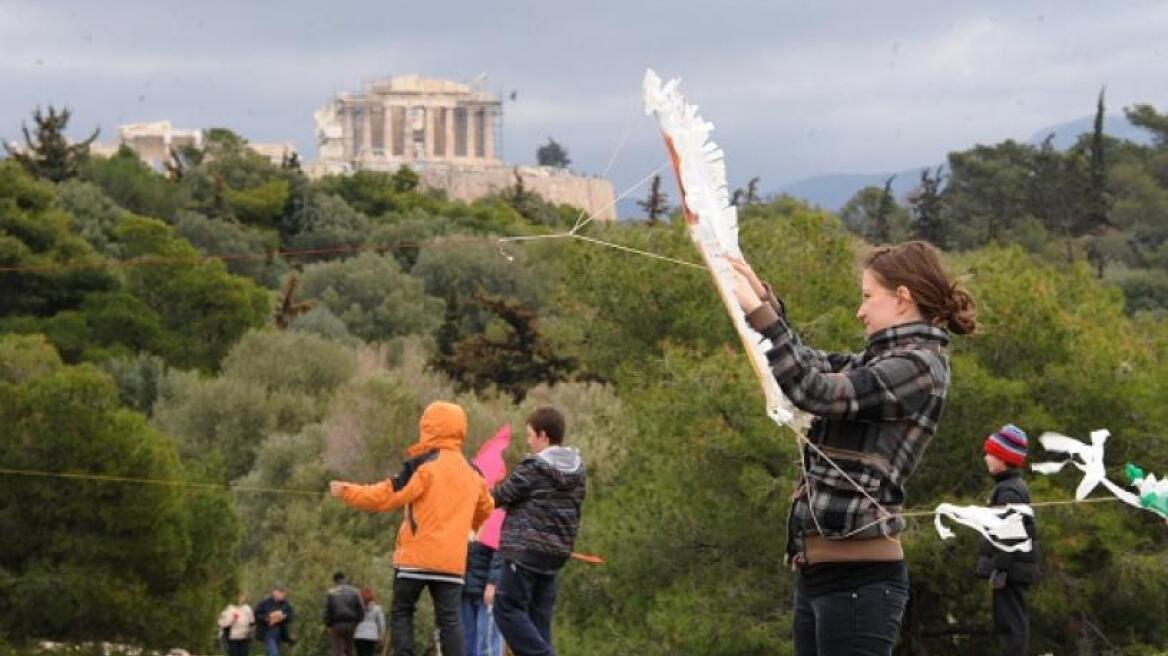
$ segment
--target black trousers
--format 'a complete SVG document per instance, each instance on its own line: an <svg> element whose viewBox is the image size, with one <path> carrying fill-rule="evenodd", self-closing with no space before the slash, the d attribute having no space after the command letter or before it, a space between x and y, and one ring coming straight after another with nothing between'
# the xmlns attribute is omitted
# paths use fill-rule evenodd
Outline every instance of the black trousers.
<svg viewBox="0 0 1168 656"><path fill-rule="evenodd" d="M463 585L451 582L397 577L394 582L393 599L391 609L391 647L394 656L415 656L413 620L417 603L424 589L429 588L440 634L442 656L463 656L463 636L460 621L460 608Z"/></svg>
<svg viewBox="0 0 1168 656"><path fill-rule="evenodd" d="M890 656L897 640L900 626L909 597L908 584L901 581L863 585L849 591L843 591L809 597L797 589L795 595L794 644L796 656Z"/></svg>
<svg viewBox="0 0 1168 656"><path fill-rule="evenodd" d="M556 574L540 573L526 569L510 561L504 561L501 579L498 585L493 613L495 621L508 646L516 656L555 656L551 638L551 631L556 592Z"/></svg>
<svg viewBox="0 0 1168 656"><path fill-rule="evenodd" d="M379 642L374 640L360 639L356 639L354 642L358 656L375 656Z"/></svg>
<svg viewBox="0 0 1168 656"><path fill-rule="evenodd" d="M1023 656L1027 653L1029 637L1029 626L1027 606L1025 596L1027 585L1007 584L1003 589L993 591L992 600L993 616L996 633L1005 656Z"/></svg>

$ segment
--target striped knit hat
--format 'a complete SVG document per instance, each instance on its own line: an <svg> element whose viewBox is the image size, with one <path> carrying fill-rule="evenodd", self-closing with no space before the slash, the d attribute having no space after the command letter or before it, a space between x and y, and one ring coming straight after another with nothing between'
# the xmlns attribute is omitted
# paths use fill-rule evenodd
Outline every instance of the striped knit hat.
<svg viewBox="0 0 1168 656"><path fill-rule="evenodd" d="M1027 454L1028 438L1025 432L1013 424L1006 424L992 434L987 437L984 443L984 452L993 455L1009 465L1017 467L1023 466Z"/></svg>

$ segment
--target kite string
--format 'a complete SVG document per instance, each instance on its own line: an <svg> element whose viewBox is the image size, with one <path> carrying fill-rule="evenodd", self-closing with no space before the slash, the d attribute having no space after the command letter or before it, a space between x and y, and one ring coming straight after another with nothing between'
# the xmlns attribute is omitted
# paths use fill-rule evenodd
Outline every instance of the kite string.
<svg viewBox="0 0 1168 656"><path fill-rule="evenodd" d="M206 483L168 479L156 479L114 475L109 475L86 473L60 472L7 468L0 468L0 474L5 475L82 480L104 483L125 483L155 485L182 488L285 494L294 494L318 496L327 493L323 491L302 489Z"/></svg>
<svg viewBox="0 0 1168 656"><path fill-rule="evenodd" d="M618 142L604 170L599 177L606 179L630 134L635 121L635 117L627 123L621 138ZM574 232L581 227L587 211L582 208L573 226L571 231Z"/></svg>
<svg viewBox="0 0 1168 656"><path fill-rule="evenodd" d="M157 479L125 476L70 472L56 472L43 470L0 468L0 475L6 475L88 481L100 483L120 483L154 485L181 488L243 492L321 496L328 491L292 488L206 483L168 479ZM1098 497L1081 500L1054 500L1033 502L1027 505L1033 508L1055 507L1083 503L1109 503L1123 501L1114 497ZM895 514L904 518L926 517L935 515L935 509L911 509Z"/></svg>

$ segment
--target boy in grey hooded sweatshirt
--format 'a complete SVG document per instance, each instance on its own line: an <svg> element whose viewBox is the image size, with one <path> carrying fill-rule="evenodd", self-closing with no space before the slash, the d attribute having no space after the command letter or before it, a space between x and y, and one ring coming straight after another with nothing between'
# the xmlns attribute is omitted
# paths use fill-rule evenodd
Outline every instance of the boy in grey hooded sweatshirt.
<svg viewBox="0 0 1168 656"><path fill-rule="evenodd" d="M534 455L526 457L493 492L496 507L508 509L503 526L499 552L503 560L503 572L496 594L494 613L499 630L516 656L543 656L556 653L551 645L551 623L555 597L557 572L571 556L580 522L581 509L586 493L586 476L584 463L577 449L563 446L565 423L563 415L555 408L541 407L531 414L526 423L528 445Z"/></svg>

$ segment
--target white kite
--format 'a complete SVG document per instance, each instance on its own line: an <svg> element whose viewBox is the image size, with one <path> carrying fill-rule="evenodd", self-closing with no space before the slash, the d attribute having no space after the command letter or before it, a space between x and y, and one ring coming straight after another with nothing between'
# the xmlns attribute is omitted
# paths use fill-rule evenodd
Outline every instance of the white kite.
<svg viewBox="0 0 1168 656"><path fill-rule="evenodd" d="M1083 501L1097 486L1102 485L1114 494L1118 499L1136 507L1141 507L1139 497L1107 479L1104 461L1104 446L1110 434L1107 429L1095 430L1090 434L1091 444L1057 433L1045 432L1038 440L1047 451L1069 454L1069 458L1059 462L1036 463L1030 466L1034 471L1046 475L1058 473L1066 464L1071 464L1083 472L1084 476L1077 488L1075 496L1077 501Z"/></svg>
<svg viewBox="0 0 1168 656"><path fill-rule="evenodd" d="M770 371L766 355L771 343L748 326L734 296L732 271L725 257L742 258L738 240L738 210L729 203L723 151L709 138L714 126L700 117L696 106L688 104L678 91L680 80L674 79L663 85L653 70L649 69L644 76L643 95L646 114L656 114L680 189L688 232L711 273L720 296L743 343L764 392L767 413L776 423L789 425L802 435L810 422L807 414L797 409L783 394Z"/></svg>
<svg viewBox="0 0 1168 656"><path fill-rule="evenodd" d="M1026 532L1024 522L1024 517L1033 517L1033 509L1027 504L1010 504L1000 507L960 506L948 503L942 503L937 506L934 512L934 525L941 539L951 539L955 534L942 522L943 517L974 529L989 541L996 549L1007 552L1029 552L1032 548L1032 542Z"/></svg>

